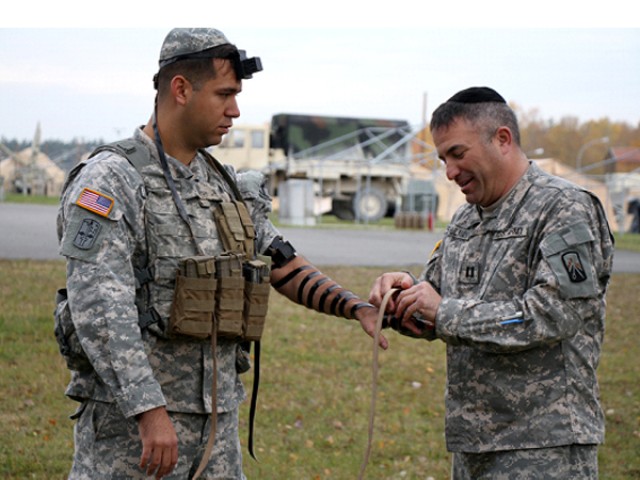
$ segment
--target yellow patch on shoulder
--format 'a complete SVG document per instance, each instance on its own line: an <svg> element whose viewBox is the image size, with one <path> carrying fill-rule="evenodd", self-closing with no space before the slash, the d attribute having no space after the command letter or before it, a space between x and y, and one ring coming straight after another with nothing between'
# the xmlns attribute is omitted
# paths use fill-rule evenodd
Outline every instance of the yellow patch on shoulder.
<svg viewBox="0 0 640 480"><path fill-rule="evenodd" d="M429 257L432 257L435 253L440 247L442 243L442 239L440 240L438 240L435 245L431 252Z"/></svg>

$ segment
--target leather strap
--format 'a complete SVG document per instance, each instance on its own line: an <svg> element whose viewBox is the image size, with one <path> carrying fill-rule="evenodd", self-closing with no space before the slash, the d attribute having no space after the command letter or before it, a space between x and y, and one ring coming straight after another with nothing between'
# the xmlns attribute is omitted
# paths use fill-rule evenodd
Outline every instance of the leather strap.
<svg viewBox="0 0 640 480"><path fill-rule="evenodd" d="M211 413L210 430L208 440L199 465L192 479L195 480L202 474L207 465L211 455L215 441L217 426L217 360L216 356L217 344L217 322L213 321L213 330L211 336L211 341L213 361L213 369Z"/></svg>
<svg viewBox="0 0 640 480"><path fill-rule="evenodd" d="M249 426L249 451L252 457L256 460L253 450L253 436L260 376L260 342L255 340L254 361L254 380L252 391ZM235 181L230 174L222 164L204 149L199 150L208 162L225 180L231 189L238 202L244 202L242 195ZM212 413L211 430L203 458L196 474L192 480L196 480L205 468L212 450L215 439L215 433L216 427L214 419L217 419L217 409L213 408L217 403L215 394L212 400ZM214 382L213 392L217 392L217 365L214 363ZM214 321L214 331L212 335L212 345L215 345L214 337L217 337L216 323ZM284 285L290 278L285 277L280 286ZM255 232L253 229L250 233L254 242ZM301 270L297 270L291 277L295 276ZM242 217L247 210L239 213ZM214 361L215 363L215 348L214 350ZM279 288L275 284L274 288ZM312 267L307 267L302 270ZM251 250L253 254L253 247Z"/></svg>
<svg viewBox="0 0 640 480"><path fill-rule="evenodd" d="M195 480L200 476L206 467L211 455L215 441L217 426L217 361L215 352L217 347L217 322L214 323L211 341L213 356L213 364L212 407L209 437L200 463L197 470L192 479ZM249 422L249 430L248 449L251 456L257 461L257 458L254 452L254 431L255 417L257 409L257 401L260 378L260 340L254 343L254 377L250 407Z"/></svg>
<svg viewBox="0 0 640 480"><path fill-rule="evenodd" d="M255 418L257 407L258 388L260 379L260 348L261 344L259 340L254 343L254 377L250 407L249 418L249 427L248 450L252 458L257 461L258 460L254 452L254 430Z"/></svg>
<svg viewBox="0 0 640 480"><path fill-rule="evenodd" d="M379 308L378 316L374 332L373 345L372 376L372 386L368 433L368 440L362 464L359 473L358 480L362 480L369 460L373 439L377 390L379 363L378 357L379 347L379 339L387 303L393 294L400 290L397 288L393 288L386 293Z"/></svg>

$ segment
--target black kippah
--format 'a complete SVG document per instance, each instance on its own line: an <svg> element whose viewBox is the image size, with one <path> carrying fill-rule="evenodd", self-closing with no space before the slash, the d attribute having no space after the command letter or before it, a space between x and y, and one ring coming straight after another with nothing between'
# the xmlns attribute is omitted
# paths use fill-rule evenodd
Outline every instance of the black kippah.
<svg viewBox="0 0 640 480"><path fill-rule="evenodd" d="M450 98L447 102L469 103L467 104L490 102L502 103L506 104L507 103L504 98L493 89L486 87L471 87L457 93Z"/></svg>

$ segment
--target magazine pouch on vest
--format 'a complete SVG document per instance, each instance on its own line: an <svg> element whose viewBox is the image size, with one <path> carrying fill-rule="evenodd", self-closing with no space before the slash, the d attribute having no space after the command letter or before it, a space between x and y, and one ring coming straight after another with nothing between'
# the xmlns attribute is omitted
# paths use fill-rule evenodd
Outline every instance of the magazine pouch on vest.
<svg viewBox="0 0 640 480"><path fill-rule="evenodd" d="M56 307L54 311L54 332L60 352L70 370L81 371L90 371L92 367L81 345L71 318L70 310L68 304L67 289L63 288L58 290L56 294Z"/></svg>
<svg viewBox="0 0 640 480"><path fill-rule="evenodd" d="M243 339L250 341L259 341L262 335L267 314L269 294L271 285L270 282L271 258L264 256L258 256L255 260L246 261L243 265L243 275L245 280L244 287L243 333Z"/></svg>
<svg viewBox="0 0 640 480"><path fill-rule="evenodd" d="M243 333L244 282L243 273L243 265L245 257L242 253L227 253L215 257L217 284L215 311L215 319L217 323L217 335L223 337L241 337Z"/></svg>
<svg viewBox="0 0 640 480"><path fill-rule="evenodd" d="M196 256L183 259L178 267L169 323L169 336L183 335L201 338L207 338L212 334L213 324L213 318L216 302L216 290L217 284L215 258L210 256Z"/></svg>
<svg viewBox="0 0 640 480"><path fill-rule="evenodd" d="M221 240L226 251L231 252L244 252L247 258L253 258L254 252L255 229L245 204L237 199L229 202L221 202L214 213L214 217L219 230Z"/></svg>

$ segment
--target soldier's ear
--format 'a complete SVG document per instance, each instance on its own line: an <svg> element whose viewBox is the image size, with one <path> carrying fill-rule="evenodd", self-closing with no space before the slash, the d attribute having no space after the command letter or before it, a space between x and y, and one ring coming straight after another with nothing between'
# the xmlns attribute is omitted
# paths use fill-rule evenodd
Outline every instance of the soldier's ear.
<svg viewBox="0 0 640 480"><path fill-rule="evenodd" d="M513 136L511 131L507 126L499 127L495 134L494 139L496 142L498 147L505 153L512 147L513 143Z"/></svg>
<svg viewBox="0 0 640 480"><path fill-rule="evenodd" d="M177 104L181 105L185 105L188 101L190 97L191 93L193 89L191 84L185 76L181 75L177 75L172 78L171 83L171 92L172 96Z"/></svg>

